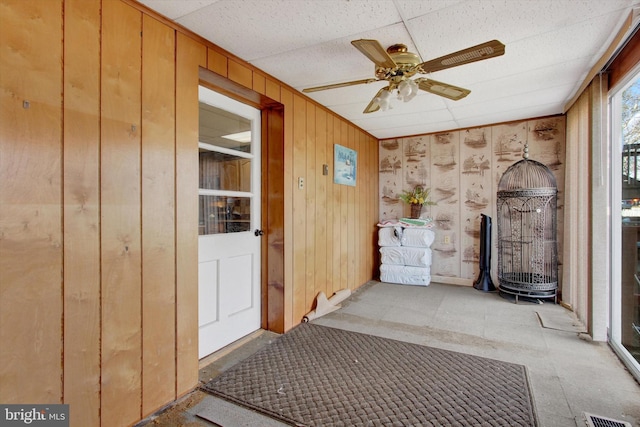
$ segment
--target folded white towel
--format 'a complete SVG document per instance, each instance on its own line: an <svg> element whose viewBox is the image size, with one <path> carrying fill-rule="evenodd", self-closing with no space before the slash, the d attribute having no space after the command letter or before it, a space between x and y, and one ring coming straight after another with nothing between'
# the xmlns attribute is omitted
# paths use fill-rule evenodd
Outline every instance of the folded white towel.
<svg viewBox="0 0 640 427"><path fill-rule="evenodd" d="M435 240L435 232L429 229L417 228L407 228L403 230L401 241L402 246L415 247L424 247L429 248Z"/></svg>
<svg viewBox="0 0 640 427"><path fill-rule="evenodd" d="M381 261L383 264L394 265L403 265L421 267L430 267L432 260L432 253L430 248L408 247L403 246L399 247L380 247Z"/></svg>
<svg viewBox="0 0 640 427"><path fill-rule="evenodd" d="M430 284L430 267L418 267L408 266L390 265L382 264L380 268L380 278L382 282L403 284L412 285L419 285L426 286Z"/></svg>
<svg viewBox="0 0 640 427"><path fill-rule="evenodd" d="M379 236L378 245L382 247L389 246L401 246L402 227L398 226L396 227L387 227L379 228Z"/></svg>

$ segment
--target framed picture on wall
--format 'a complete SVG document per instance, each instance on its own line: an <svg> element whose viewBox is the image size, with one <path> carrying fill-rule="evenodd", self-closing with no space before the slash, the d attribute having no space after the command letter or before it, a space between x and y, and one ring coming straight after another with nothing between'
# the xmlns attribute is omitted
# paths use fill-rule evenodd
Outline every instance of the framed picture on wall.
<svg viewBox="0 0 640 427"><path fill-rule="evenodd" d="M357 160L357 153L356 151L334 143L334 183L343 185L356 186Z"/></svg>

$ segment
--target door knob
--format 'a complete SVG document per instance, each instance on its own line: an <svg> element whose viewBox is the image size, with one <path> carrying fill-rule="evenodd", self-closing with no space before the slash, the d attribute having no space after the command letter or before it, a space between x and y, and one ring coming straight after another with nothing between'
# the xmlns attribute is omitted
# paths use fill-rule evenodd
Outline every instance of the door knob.
<svg viewBox="0 0 640 427"><path fill-rule="evenodd" d="M254 232L254 235L257 236L262 236L264 233L264 231L260 229L256 229Z"/></svg>

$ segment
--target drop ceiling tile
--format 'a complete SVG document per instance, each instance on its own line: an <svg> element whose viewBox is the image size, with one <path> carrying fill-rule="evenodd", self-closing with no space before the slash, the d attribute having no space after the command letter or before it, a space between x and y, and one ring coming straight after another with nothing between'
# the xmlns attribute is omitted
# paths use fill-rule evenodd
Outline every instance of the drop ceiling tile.
<svg viewBox="0 0 640 427"><path fill-rule="evenodd" d="M421 120L427 119L439 122L454 120L453 119L451 112L445 109L441 109L437 110L425 111L417 113L399 114L394 113L394 110L382 112L372 113L365 118L358 119L358 123L366 124L368 129L369 128L376 130L385 128L382 124L384 122L391 123L395 126L407 126Z"/></svg>
<svg viewBox="0 0 640 427"><path fill-rule="evenodd" d="M408 126L390 127L373 132L374 136L380 139L393 138L398 138L416 135L434 133L456 129L460 126L454 121L446 121L442 122L425 123Z"/></svg>
<svg viewBox="0 0 640 427"><path fill-rule="evenodd" d="M436 57L496 38L506 44L574 25L616 11L616 15L625 14L624 8L631 5L631 0L607 1L509 0L468 0L410 20L408 26L422 55L431 58Z"/></svg>
<svg viewBox="0 0 640 427"><path fill-rule="evenodd" d="M347 104L356 104L360 106L362 111L365 107L380 89L386 86L386 82L377 82L369 84L341 88L316 92L306 94L311 98L324 105L333 106Z"/></svg>
<svg viewBox="0 0 640 427"><path fill-rule="evenodd" d="M511 109L498 112L487 112L477 116L463 119L457 121L461 128L466 128L490 125L509 122L511 121L526 120L538 117L542 117L559 114L554 108L553 106L545 105L536 105L538 106L522 108L515 107Z"/></svg>
<svg viewBox="0 0 640 427"><path fill-rule="evenodd" d="M402 21L391 0L361 0L357 1L329 0L318 1L310 0L242 0L221 0L204 9L182 17L177 21L245 60L250 61L302 48L376 28L382 28Z"/></svg>
<svg viewBox="0 0 640 427"><path fill-rule="evenodd" d="M585 54L586 47L577 39L586 40L592 44L600 44L601 40L590 31L590 35L581 35L588 31L585 27L582 32L569 34L562 31L537 37L533 37L507 46L507 51L504 56L462 66L432 74L432 78L438 80L468 88L473 92L480 82L522 75L528 73L542 72L553 67L563 69L562 64L569 62L580 65L581 69L573 71L572 77L577 80L589 70L597 59L593 53ZM557 40L567 40L559 44ZM576 81L576 86L580 85L581 81ZM553 49L544 48L553 45Z"/></svg>
<svg viewBox="0 0 640 427"><path fill-rule="evenodd" d="M437 112L444 114L449 118L452 116L446 108L444 98L425 93L423 96L419 96L407 103L394 99L392 101L392 108L386 111L379 110L375 112L364 114L363 112L369 101L361 103L335 104L329 106L330 109L340 115L352 121L361 120L370 120L370 123L380 122L391 118L395 121L405 122L415 120L421 120L420 116Z"/></svg>
<svg viewBox="0 0 640 427"><path fill-rule="evenodd" d="M564 87L560 86L550 88L534 92L524 93L513 96L508 96L497 98L484 102L465 106L451 108L454 118L461 122L466 118L471 119L488 113L502 111L509 111L510 108L517 110L525 108L537 109L541 104L547 109L544 114L559 114L563 112L564 103L558 101L557 94L560 93L564 96L572 89L572 84Z"/></svg>
<svg viewBox="0 0 640 427"><path fill-rule="evenodd" d="M396 0L396 4L401 15L407 20L431 13L460 4L465 2L465 0L432 0L426 1L404 0Z"/></svg>
<svg viewBox="0 0 640 427"><path fill-rule="evenodd" d="M459 102L459 105L472 104L478 100L483 100L506 96L513 96L522 93L535 92L553 87L562 86L575 87L579 76L584 67L583 60L576 60L560 64L517 74L476 83L468 87L473 87L471 94Z"/></svg>
<svg viewBox="0 0 640 427"><path fill-rule="evenodd" d="M398 115L392 110L384 112L378 112L364 115L360 118L353 119L353 123L367 130L377 137L384 135L388 136L388 131L397 132L403 132L397 135L406 135L420 133L415 130L422 129L424 130L433 128L429 126L441 127L446 123L454 123L451 112L444 108L440 109L415 113ZM405 133L410 131L413 133Z"/></svg>
<svg viewBox="0 0 640 427"><path fill-rule="evenodd" d="M374 78L375 64L372 62L351 44L352 40L363 38L373 38L371 33L361 33L347 37L341 38L272 56L250 61L255 66L275 76L300 90L304 88L368 78ZM398 24L389 26L379 32L379 40L384 47L385 40L392 40L389 44L395 43L399 40L405 40L410 39L404 25Z"/></svg>
<svg viewBox="0 0 640 427"><path fill-rule="evenodd" d="M183 16L194 12L221 0L137 0L141 3L146 5L170 19L175 20Z"/></svg>

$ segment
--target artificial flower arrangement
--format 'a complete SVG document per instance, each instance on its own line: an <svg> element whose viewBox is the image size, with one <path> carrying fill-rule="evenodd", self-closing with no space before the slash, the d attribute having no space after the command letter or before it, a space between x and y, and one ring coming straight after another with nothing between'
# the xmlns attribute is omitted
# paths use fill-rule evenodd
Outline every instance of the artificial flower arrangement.
<svg viewBox="0 0 640 427"><path fill-rule="evenodd" d="M426 189L421 186L417 186L411 191L405 190L398 196L400 200L410 205L411 209L411 218L420 218L421 213L423 205L436 205L436 203L430 200L430 188L426 188Z"/></svg>
<svg viewBox="0 0 640 427"><path fill-rule="evenodd" d="M416 186L412 191L404 190L399 196L400 200L408 204L413 205L418 205L422 206L427 205L433 205L437 204L429 199L430 195L430 189L426 187L426 189L421 186Z"/></svg>

